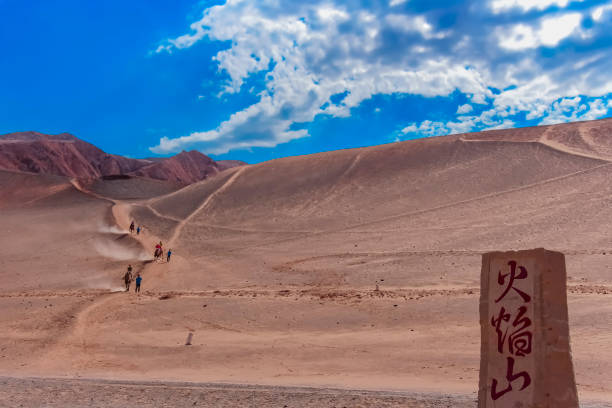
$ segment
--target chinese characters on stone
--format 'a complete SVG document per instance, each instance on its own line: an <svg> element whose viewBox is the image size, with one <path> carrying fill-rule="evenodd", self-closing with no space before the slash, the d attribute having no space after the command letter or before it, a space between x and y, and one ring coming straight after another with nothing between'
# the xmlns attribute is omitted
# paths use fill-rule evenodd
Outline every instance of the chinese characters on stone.
<svg viewBox="0 0 612 408"><path fill-rule="evenodd" d="M495 300L495 305L499 304L499 311L491 317L491 324L495 329L497 337L497 351L501 354L506 356L506 376L504 380L492 379L491 390L491 397L495 401L514 389L513 384L520 380L518 391L522 391L531 384L530 374L526 371L515 372L515 358L521 358L531 353L533 332L529 330L533 322L527 317L528 306L531 301L530 295L514 286L516 280L525 280L528 276L528 272L524 266L517 266L517 261L508 261L509 272L504 274L500 269L498 273L497 284L503 288L501 295ZM512 290L519 295L523 303L517 310L506 310L503 301Z"/></svg>

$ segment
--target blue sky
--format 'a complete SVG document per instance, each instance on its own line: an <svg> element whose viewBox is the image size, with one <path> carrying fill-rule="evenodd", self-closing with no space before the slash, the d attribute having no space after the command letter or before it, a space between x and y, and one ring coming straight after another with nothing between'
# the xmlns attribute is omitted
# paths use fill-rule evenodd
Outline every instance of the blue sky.
<svg viewBox="0 0 612 408"><path fill-rule="evenodd" d="M0 133L33 129L48 133L70 132L112 153L138 157L173 154L185 150L197 149L217 159L240 159L252 163L285 156L386 143L414 138L496 128L517 127L610 117L612 107L612 1L530 0L436 1L415 0L209 1L160 1L144 0L91 2L79 0L0 0L0 40Z"/></svg>

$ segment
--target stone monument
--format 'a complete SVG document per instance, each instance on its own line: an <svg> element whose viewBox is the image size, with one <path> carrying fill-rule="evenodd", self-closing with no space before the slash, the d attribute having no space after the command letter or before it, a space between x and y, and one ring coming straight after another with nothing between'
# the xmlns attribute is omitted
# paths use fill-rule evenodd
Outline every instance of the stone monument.
<svg viewBox="0 0 612 408"><path fill-rule="evenodd" d="M492 252L484 254L482 260L480 306L481 346L480 378L478 408L578 408L578 400L570 349L567 303L565 259L562 253L540 249L511 252Z"/></svg>

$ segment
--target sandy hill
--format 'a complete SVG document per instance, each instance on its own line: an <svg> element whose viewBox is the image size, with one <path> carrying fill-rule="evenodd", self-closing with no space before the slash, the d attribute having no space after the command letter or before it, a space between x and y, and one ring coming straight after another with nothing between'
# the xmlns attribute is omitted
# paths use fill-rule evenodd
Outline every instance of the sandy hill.
<svg viewBox="0 0 612 408"><path fill-rule="evenodd" d="M159 191L142 183L138 197L109 196L102 187L65 183L60 179L0 172L3 214L7 214L0 239L4 254L0 262L0 353L3 357L0 373L202 381L436 391L473 395L478 383L479 350L478 305L481 252L542 247L563 251L567 256L571 337L580 398L612 402L609 374L612 370L612 257L612 119L588 122L437 137L372 147L285 158L229 170L176 191ZM143 294L113 293L130 261L144 277ZM150 262L153 245L160 240L174 251L170 262ZM139 237L124 233L132 218L146 229ZM193 334L193 346L183 346L188 332Z"/></svg>
<svg viewBox="0 0 612 408"><path fill-rule="evenodd" d="M538 186L594 168L593 173L607 174L606 144L590 148L583 147L584 141L579 137L567 139L566 134L580 125L592 128L595 124L587 123L499 131L415 140L409 142L281 159L252 166L189 187L168 196L153 200L151 206L163 215L182 219L214 194L214 199L191 218L189 224L213 224L236 228L251 228L261 232L283 230L305 234L346 229L395 220L402 223L412 215L479 200L533 186ZM611 121L599 121L599 127L612 126ZM612 139L601 138L601 142L612 146Z"/></svg>
<svg viewBox="0 0 612 408"><path fill-rule="evenodd" d="M89 180L114 175L130 175L170 182L170 185L184 185L202 180L223 170L244 164L239 161L222 161L218 163L201 153L195 151L183 152L175 156L153 160L147 159L134 159L108 154L98 148L67 133L51 135L31 131L0 135L0 169L45 174L49 174Z"/></svg>

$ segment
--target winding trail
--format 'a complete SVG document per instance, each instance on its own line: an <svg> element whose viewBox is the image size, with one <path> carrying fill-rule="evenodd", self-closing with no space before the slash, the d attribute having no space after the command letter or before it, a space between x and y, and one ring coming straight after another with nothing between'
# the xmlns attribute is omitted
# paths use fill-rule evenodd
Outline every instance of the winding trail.
<svg viewBox="0 0 612 408"><path fill-rule="evenodd" d="M38 364L44 367L45 362L60 359L71 360L71 351L76 347L86 348L86 332L91 313L111 301L120 298L124 291L92 290L44 291L37 291L26 293L1 293L0 297L21 297L62 297L89 298L90 302L82 305L76 310L71 312L73 317L63 333L50 343L42 358L38 359ZM130 211L131 205L122 201L102 196L85 188L76 178L69 181L75 189L84 194L111 203L110 211L116 226L127 231L130 221ZM146 236L129 234L144 247L143 242L157 238L150 234ZM131 261L136 267L136 272L146 269L147 261ZM73 367L77 367L82 362L72 361Z"/></svg>
<svg viewBox="0 0 612 408"><path fill-rule="evenodd" d="M150 204L147 204L143 207L148 209L156 215L157 217L167 219L176 222L180 223L181 221L181 219L163 214L158 211Z"/></svg>
<svg viewBox="0 0 612 408"><path fill-rule="evenodd" d="M73 187L82 193L96 198L105 201L110 202L116 204L118 201L111 198L102 196L94 192L89 190L82 186L80 182L75 178L71 178L70 181Z"/></svg>
<svg viewBox="0 0 612 408"><path fill-rule="evenodd" d="M211 194L190 214L185 218L179 222L174 231L171 237L168 242L169 247L170 246L174 245L176 240L177 240L186 224L201 211L209 205L216 196L220 194L232 185L235 181L249 166L241 166L226 182Z"/></svg>

